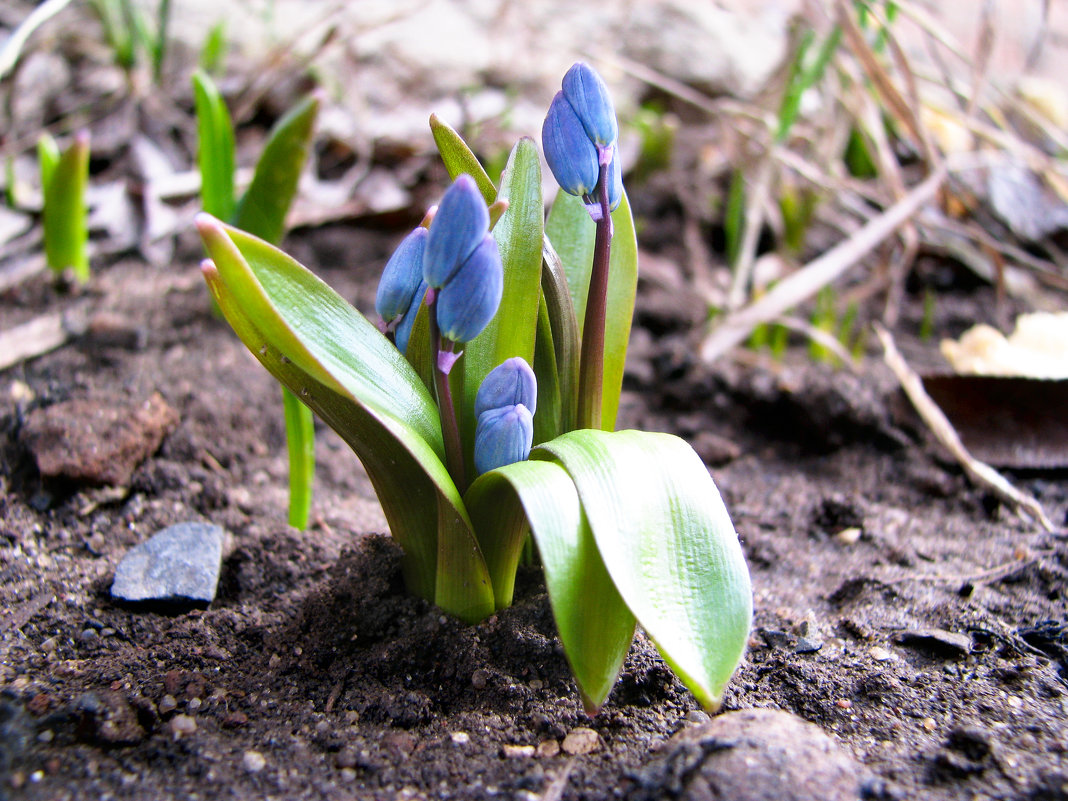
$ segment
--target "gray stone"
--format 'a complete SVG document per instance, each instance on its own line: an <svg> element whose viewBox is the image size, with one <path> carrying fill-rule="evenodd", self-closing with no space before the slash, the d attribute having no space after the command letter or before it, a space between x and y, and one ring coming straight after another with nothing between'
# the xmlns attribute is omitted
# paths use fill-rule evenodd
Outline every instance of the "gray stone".
<svg viewBox="0 0 1068 801"><path fill-rule="evenodd" d="M210 603L214 599L221 567L223 544L225 533L222 528L208 523L186 522L171 526L157 533L145 542L131 549L123 558L117 568L111 591L112 597L126 601L186 601Z"/></svg>
<svg viewBox="0 0 1068 801"><path fill-rule="evenodd" d="M715 801L720 798L735 801L856 801L873 787L873 778L818 727L786 712L763 709L751 709L717 715L710 722L685 728L672 738L657 758L644 768L636 791L628 796L628 801L649 801L653 799L674 798L690 801Z"/></svg>

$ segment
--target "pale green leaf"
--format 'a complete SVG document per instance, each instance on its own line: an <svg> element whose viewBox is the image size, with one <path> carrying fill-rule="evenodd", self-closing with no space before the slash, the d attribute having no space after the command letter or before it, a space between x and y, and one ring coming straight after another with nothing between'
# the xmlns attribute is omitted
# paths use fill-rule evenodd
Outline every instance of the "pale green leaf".
<svg viewBox="0 0 1068 801"><path fill-rule="evenodd" d="M198 134L197 161L201 179L201 202L205 211L220 219L229 220L235 212L234 174L235 168L235 146L233 125L227 107L212 79L204 72L198 70L192 75Z"/></svg>
<svg viewBox="0 0 1068 801"><path fill-rule="evenodd" d="M296 192L299 177L307 158L311 143L314 125L320 104L320 94L314 93L304 99L288 112L273 126L255 169L252 181L238 205L234 217L236 226L273 244L280 242L285 229L285 218Z"/></svg>
<svg viewBox="0 0 1068 801"><path fill-rule="evenodd" d="M613 687L633 637L635 621L615 588L598 551L573 482L565 470L551 461L524 461L503 467L481 476L464 496L494 580L498 608L511 603L514 576L521 548L528 529L533 534L543 566L546 585L561 641L588 713L598 710Z"/></svg>
<svg viewBox="0 0 1068 801"><path fill-rule="evenodd" d="M311 410L301 402L291 390L283 385L282 390L289 465L289 485L290 489L288 521L291 526L303 530L308 526L312 495L312 488L315 472L315 443L314 420Z"/></svg>
<svg viewBox="0 0 1068 801"><path fill-rule="evenodd" d="M614 234L611 244L610 268L606 318L602 402L602 425L609 430L614 428L622 385L623 371L632 320L638 273L636 236L628 200L625 192L621 204L612 214ZM596 227L580 199L562 191L557 194L546 223L546 233L562 262L574 308L578 327L581 332L584 319L592 267Z"/></svg>
<svg viewBox="0 0 1068 801"><path fill-rule="evenodd" d="M56 151L47 141L39 142L38 153L43 175L48 179L43 185L43 221L46 261L51 271L60 272L70 269L78 282L83 283L89 279L87 187L88 183L90 147L88 131L80 131L71 144L56 160Z"/></svg>
<svg viewBox="0 0 1068 801"><path fill-rule="evenodd" d="M380 332L324 283L281 251L239 230L201 214L197 224L214 263L204 273L226 319L262 364L348 442L365 466L395 538L406 551L406 578L411 589L467 621L477 621L493 611L493 589L458 491L443 464L444 453L436 407L418 376Z"/></svg>
<svg viewBox="0 0 1068 801"><path fill-rule="evenodd" d="M454 180L459 174L468 174L474 179L487 205L492 204L497 196L497 190L481 163L457 132L433 113L430 118L430 125L435 143L444 164L450 176Z"/></svg>
<svg viewBox="0 0 1068 801"><path fill-rule="evenodd" d="M571 432L535 449L534 458L552 457L566 469L575 485L605 566L624 601L668 663L704 707L714 710L721 703L724 687L744 654L752 617L752 594L748 571L735 531L716 487L700 459L684 441L672 435L633 431L612 432L584 430Z"/></svg>

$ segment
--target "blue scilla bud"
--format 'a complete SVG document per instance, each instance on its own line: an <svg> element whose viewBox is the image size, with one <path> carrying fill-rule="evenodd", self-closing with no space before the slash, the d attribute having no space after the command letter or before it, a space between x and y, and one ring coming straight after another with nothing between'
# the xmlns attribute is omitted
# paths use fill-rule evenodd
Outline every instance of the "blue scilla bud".
<svg viewBox="0 0 1068 801"><path fill-rule="evenodd" d="M437 320L441 335L445 339L460 343L467 342L478 336L495 315L503 295L503 268L497 244L491 234L485 233L480 243L451 279L438 292L436 303Z"/></svg>
<svg viewBox="0 0 1068 801"><path fill-rule="evenodd" d="M618 136L618 126L614 107L606 85L601 77L594 69L584 62L576 62L563 77L562 86L563 94L576 113L591 141L596 145L605 146L614 144Z"/></svg>
<svg viewBox="0 0 1068 801"><path fill-rule="evenodd" d="M477 473L481 474L502 466L527 459L533 442L533 422L531 412L523 404L506 406L486 411L478 417L475 434L474 461Z"/></svg>
<svg viewBox="0 0 1068 801"><path fill-rule="evenodd" d="M609 208L614 211L620 204L623 194L623 189L621 167L618 147L614 147L613 152L612 159L610 163L607 178L607 184L609 200Z"/></svg>
<svg viewBox="0 0 1068 801"><path fill-rule="evenodd" d="M411 303L401 319L395 333L395 343L397 348L401 353L406 355L411 334L419 311L427 291L426 281L421 281L413 296Z"/></svg>
<svg viewBox="0 0 1068 801"><path fill-rule="evenodd" d="M598 152L575 111L562 92L558 92L551 103L542 127L542 142L546 161L557 182L565 192L582 197L590 194L595 190L599 173Z"/></svg>
<svg viewBox="0 0 1068 801"><path fill-rule="evenodd" d="M480 386L476 396L474 410L477 419L482 413L491 409L512 405L524 405L532 414L536 411L537 383L533 371L522 357L513 357L503 362L487 374Z"/></svg>
<svg viewBox="0 0 1068 801"><path fill-rule="evenodd" d="M418 227L405 237L389 259L383 271L376 293L375 309L385 322L390 322L407 311L422 280L423 259L427 236L427 229Z"/></svg>
<svg viewBox="0 0 1068 801"><path fill-rule="evenodd" d="M483 240L489 228L489 217L486 204L474 180L469 175L461 174L456 179L443 196L433 220L430 225L423 261L423 277L431 288L442 288L468 259Z"/></svg>

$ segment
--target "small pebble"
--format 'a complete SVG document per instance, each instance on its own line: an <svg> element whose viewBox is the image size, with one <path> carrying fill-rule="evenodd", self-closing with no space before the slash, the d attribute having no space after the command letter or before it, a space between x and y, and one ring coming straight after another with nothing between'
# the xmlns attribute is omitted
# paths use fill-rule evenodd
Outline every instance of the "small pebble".
<svg viewBox="0 0 1068 801"><path fill-rule="evenodd" d="M482 669L478 669L473 672L471 679L472 686L477 689L484 689L488 684L490 676L489 671Z"/></svg>
<svg viewBox="0 0 1068 801"><path fill-rule="evenodd" d="M38 733L37 738L38 742L45 743L51 742L54 738L54 733L51 729L46 729Z"/></svg>
<svg viewBox="0 0 1068 801"><path fill-rule="evenodd" d="M851 709L852 703L850 699L838 699L835 704L841 709L846 710Z"/></svg>
<svg viewBox="0 0 1068 801"><path fill-rule="evenodd" d="M847 545L855 545L860 539L863 531L858 527L849 527L840 531L835 535L835 539L842 544Z"/></svg>
<svg viewBox="0 0 1068 801"><path fill-rule="evenodd" d="M215 597L222 561L224 530L218 526L199 522L184 522L161 530L146 541L127 552L118 565L111 589L111 597L130 602L153 600L186 601L210 603Z"/></svg>
<svg viewBox="0 0 1068 801"><path fill-rule="evenodd" d="M508 759L519 759L530 758L535 755L535 747L530 745L520 745L506 744L502 746L502 755Z"/></svg>
<svg viewBox="0 0 1068 801"><path fill-rule="evenodd" d="M246 750L243 756L242 763L245 770L251 773L257 773L263 770L266 765L266 759L261 753L255 750Z"/></svg>
<svg viewBox="0 0 1068 801"><path fill-rule="evenodd" d="M162 697L158 705L159 714L167 714L175 710L177 706L177 700L173 695L167 694Z"/></svg>
<svg viewBox="0 0 1068 801"><path fill-rule="evenodd" d="M540 758L550 758L560 754L560 745L556 739L549 739L540 742L536 748L536 756Z"/></svg>
<svg viewBox="0 0 1068 801"><path fill-rule="evenodd" d="M932 717L927 717L921 722L921 726L925 731L929 732L933 732L937 727L936 721Z"/></svg>
<svg viewBox="0 0 1068 801"><path fill-rule="evenodd" d="M885 648L880 646L873 646L869 651L869 655L876 661L889 661L895 658L892 652Z"/></svg>
<svg viewBox="0 0 1068 801"><path fill-rule="evenodd" d="M457 745L464 745L470 743L470 737L468 733L461 731L451 732L450 738L452 742Z"/></svg>
<svg viewBox="0 0 1068 801"><path fill-rule="evenodd" d="M355 781L357 775L355 769L346 767L340 770L340 775L343 781L348 782Z"/></svg>
<svg viewBox="0 0 1068 801"><path fill-rule="evenodd" d="M562 750L569 755L581 755L595 752L601 748L601 739L597 732L587 727L579 727L572 730L564 739L561 745Z"/></svg>
<svg viewBox="0 0 1068 801"><path fill-rule="evenodd" d="M193 734L198 728L196 720L192 717L184 714L180 714L172 718L169 725L172 733L177 740L179 737Z"/></svg>

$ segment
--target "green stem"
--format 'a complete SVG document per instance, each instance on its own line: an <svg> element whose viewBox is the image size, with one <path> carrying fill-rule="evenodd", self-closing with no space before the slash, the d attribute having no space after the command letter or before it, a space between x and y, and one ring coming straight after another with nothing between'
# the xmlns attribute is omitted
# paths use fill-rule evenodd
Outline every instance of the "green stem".
<svg viewBox="0 0 1068 801"><path fill-rule="evenodd" d="M306 529L309 521L315 466L314 445L315 441L313 416L311 410L289 389L282 387L289 466L289 508L288 519L291 526L301 530Z"/></svg>
<svg viewBox="0 0 1068 801"><path fill-rule="evenodd" d="M602 400L604 377L604 354L607 301L612 225L607 186L609 163L601 163L595 195L600 205L600 218L597 222L592 270L582 334L578 399L579 428L601 429L602 425ZM602 158L602 162L611 160Z"/></svg>
<svg viewBox="0 0 1068 801"><path fill-rule="evenodd" d="M434 359L433 371L435 388L446 454L446 467L461 494L466 491L468 485L463 454L463 449L450 386L449 374L452 364L448 363L448 369L443 369L441 356L453 357L452 351L443 351L442 346L442 339L436 316L436 290L430 289L427 295L427 299L431 346Z"/></svg>

